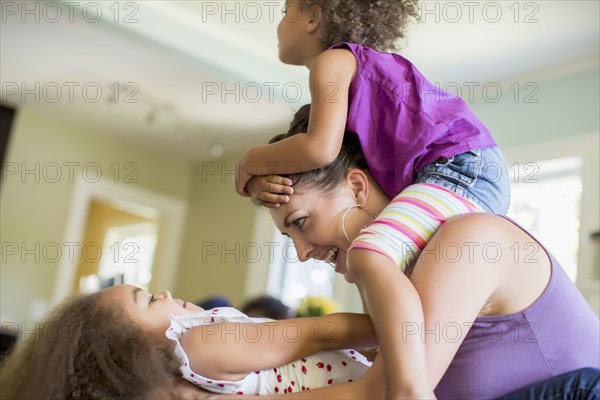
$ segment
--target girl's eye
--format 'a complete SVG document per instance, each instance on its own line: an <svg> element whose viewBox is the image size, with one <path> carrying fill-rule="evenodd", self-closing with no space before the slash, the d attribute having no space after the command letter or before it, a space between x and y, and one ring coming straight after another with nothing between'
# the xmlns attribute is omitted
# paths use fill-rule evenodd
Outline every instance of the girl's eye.
<svg viewBox="0 0 600 400"><path fill-rule="evenodd" d="M154 300L155 302L155 298L154 294L152 294L148 304L151 304Z"/></svg>
<svg viewBox="0 0 600 400"><path fill-rule="evenodd" d="M293 224L297 226L300 230L302 228L307 218L308 217L304 217L300 218L296 219L298 220L293 221Z"/></svg>

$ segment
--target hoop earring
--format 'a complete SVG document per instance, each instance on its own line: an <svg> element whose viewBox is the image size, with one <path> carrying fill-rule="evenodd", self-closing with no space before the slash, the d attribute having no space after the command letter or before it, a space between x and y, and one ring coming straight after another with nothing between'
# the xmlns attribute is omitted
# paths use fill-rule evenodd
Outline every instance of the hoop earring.
<svg viewBox="0 0 600 400"><path fill-rule="evenodd" d="M349 243L353 243L352 242L349 237L345 228L345 220L347 215L350 210L357 207L364 211L368 213L375 218L378 216L371 210L358 204L351 206L346 209L343 215L341 225L342 223L342 230L345 236Z"/></svg>

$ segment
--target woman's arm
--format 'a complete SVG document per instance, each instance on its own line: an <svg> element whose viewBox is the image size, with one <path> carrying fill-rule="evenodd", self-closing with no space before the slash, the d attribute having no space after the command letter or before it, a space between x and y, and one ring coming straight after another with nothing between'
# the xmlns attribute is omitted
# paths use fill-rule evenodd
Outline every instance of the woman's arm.
<svg viewBox="0 0 600 400"><path fill-rule="evenodd" d="M323 52L315 60L310 71L311 110L310 121L307 134L295 135L275 143L255 146L246 151L238 163L236 173L236 189L239 194L247 196L246 185L252 176L261 175L285 174L309 171L326 165L334 161L340 151L346 124L348 108L348 93L350 84L357 67L356 59L350 51L343 49L334 49Z"/></svg>
<svg viewBox="0 0 600 400"><path fill-rule="evenodd" d="M188 356L192 370L212 379L235 380L240 379L247 374L254 371L278 367L324 350L334 350L358 347L372 347L378 345L369 316L361 314L337 313L315 318L300 318L262 323L224 323L199 326L189 330L182 336L181 343Z"/></svg>

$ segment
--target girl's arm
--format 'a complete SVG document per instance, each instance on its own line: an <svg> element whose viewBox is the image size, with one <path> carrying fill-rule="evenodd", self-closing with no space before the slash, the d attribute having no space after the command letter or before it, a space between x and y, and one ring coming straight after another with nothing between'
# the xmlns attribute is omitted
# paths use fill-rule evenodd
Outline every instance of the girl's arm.
<svg viewBox="0 0 600 400"><path fill-rule="evenodd" d="M190 361L191 370L209 378L224 380L237 380L254 371L278 367L324 350L335 350L348 348L377 346L377 342L369 316L362 314L339 313L315 318L299 318L261 323L223 323L199 326L189 330L182 336L181 343Z"/></svg>
<svg viewBox="0 0 600 400"><path fill-rule="evenodd" d="M272 144L254 146L246 151L238 163L236 170L236 189L239 194L247 196L246 185L251 176L261 175L284 174L307 171L321 167L334 161L340 151L345 129L348 107L348 91L357 67L356 60L350 50L340 49L334 49L323 52L315 60L310 71L311 110L309 126L307 134L298 134Z"/></svg>

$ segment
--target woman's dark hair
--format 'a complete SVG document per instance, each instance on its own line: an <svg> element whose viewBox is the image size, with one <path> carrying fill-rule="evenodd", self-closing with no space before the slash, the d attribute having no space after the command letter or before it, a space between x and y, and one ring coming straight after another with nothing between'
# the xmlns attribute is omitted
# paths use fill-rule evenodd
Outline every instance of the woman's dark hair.
<svg viewBox="0 0 600 400"><path fill-rule="evenodd" d="M293 186L301 184L328 192L337 188L344 179L349 169L353 168L357 168L368 171L368 167L360 146L360 143L356 134L351 132L345 132L340 152L333 162L323 167L305 172L283 175L293 181ZM291 123L287 133L277 135L270 140L269 143L274 143L294 135L307 132L308 128L311 104L306 104L297 111Z"/></svg>
<svg viewBox="0 0 600 400"><path fill-rule="evenodd" d="M360 44L381 51L397 50L397 40L405 37L408 23L410 19L419 20L418 0L300 0L302 7L307 10L313 10L318 7L321 13L321 42L323 49L340 42L350 42Z"/></svg>
<svg viewBox="0 0 600 400"><path fill-rule="evenodd" d="M144 331L131 320L120 307L103 300L100 292L69 299L53 310L50 314L26 340L18 345L13 353L0 365L0 398L13 400L28 399L149 399L158 395L170 397L172 393L169 388L174 388L179 377L179 362L174 353L174 344L167 339L163 341Z"/></svg>
<svg viewBox="0 0 600 400"><path fill-rule="evenodd" d="M264 295L249 300L242 306L241 311L246 314L253 314L250 316L269 318L275 320L280 320L287 319L292 317L292 310L279 300L271 296Z"/></svg>

